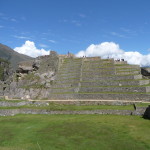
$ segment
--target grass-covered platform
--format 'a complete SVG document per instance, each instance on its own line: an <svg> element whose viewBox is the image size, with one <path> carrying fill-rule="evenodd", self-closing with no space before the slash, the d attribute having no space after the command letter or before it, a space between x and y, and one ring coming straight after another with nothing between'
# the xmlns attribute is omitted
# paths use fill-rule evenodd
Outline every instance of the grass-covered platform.
<svg viewBox="0 0 150 150"><path fill-rule="evenodd" d="M18 115L14 116L0 117L0 150L150 150L150 143L149 141L150 137L150 131L149 129L150 125L150 121L142 118L138 116L99 115Z"/></svg>

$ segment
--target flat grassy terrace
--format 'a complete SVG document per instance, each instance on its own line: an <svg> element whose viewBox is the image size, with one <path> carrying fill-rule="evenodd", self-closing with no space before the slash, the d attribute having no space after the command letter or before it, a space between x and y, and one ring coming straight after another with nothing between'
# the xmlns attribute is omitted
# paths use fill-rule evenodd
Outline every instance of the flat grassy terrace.
<svg viewBox="0 0 150 150"><path fill-rule="evenodd" d="M150 124L150 120L145 120L138 116L127 116L105 115L15 115L17 116L0 117L0 150L150 150L150 143L149 141L150 137L150 129L149 131Z"/></svg>
<svg viewBox="0 0 150 150"><path fill-rule="evenodd" d="M133 105L126 105L122 106L112 105L67 105L63 104L49 103L49 105L47 106L37 106L30 104L32 105L16 106L10 106L8 107L0 106L0 109L19 109L23 108L38 109L51 110L55 110L53 111L58 110L60 111L65 110L71 110L75 111L86 110L99 110L103 109L108 110L108 109L115 110L134 110L134 109ZM144 104L147 106L149 105Z"/></svg>
<svg viewBox="0 0 150 150"><path fill-rule="evenodd" d="M68 110L78 111L83 110L99 110L103 109L108 110L134 110L134 108L133 104L115 105L105 105L101 104L97 105L84 105L84 102L79 104L60 104L55 102L51 102L47 101L47 105L46 106L44 105L35 105L36 100L35 102L34 100L32 104L28 104L21 106L0 106L0 109L24 109L22 108L36 109L53 110L55 111ZM0 103L1 102L18 103L28 101L26 100L10 100L0 99ZM135 104L137 105L135 106L140 107L148 107L149 104L150 106L150 102L144 103L139 102ZM42 103L42 100L41 101Z"/></svg>

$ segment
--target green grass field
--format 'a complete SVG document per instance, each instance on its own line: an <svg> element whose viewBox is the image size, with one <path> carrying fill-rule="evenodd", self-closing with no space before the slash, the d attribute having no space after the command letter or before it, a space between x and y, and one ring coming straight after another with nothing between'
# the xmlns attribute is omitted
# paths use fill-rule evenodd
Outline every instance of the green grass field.
<svg viewBox="0 0 150 150"><path fill-rule="evenodd" d="M127 116L105 115L15 115L17 116L0 117L0 150L150 150L150 121L142 118L138 116Z"/></svg>
<svg viewBox="0 0 150 150"><path fill-rule="evenodd" d="M23 108L36 109L54 110L60 110L58 111L65 110L72 110L76 111L85 110L98 110L105 109L109 110L107 109L116 110L134 110L134 109L133 105L118 106L116 105L78 105L80 106L76 105L67 105L59 104L51 103L47 106L43 106L27 105L21 106L15 107L17 106L6 107L0 106L0 109L19 109ZM146 106L148 106L147 104Z"/></svg>

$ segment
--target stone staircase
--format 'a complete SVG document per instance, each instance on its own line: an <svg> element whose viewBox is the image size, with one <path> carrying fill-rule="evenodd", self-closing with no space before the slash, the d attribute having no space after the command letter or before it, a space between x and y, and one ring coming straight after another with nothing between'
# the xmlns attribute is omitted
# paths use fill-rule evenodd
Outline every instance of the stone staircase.
<svg viewBox="0 0 150 150"><path fill-rule="evenodd" d="M58 71L58 72L50 93L50 99L73 99L75 98L74 95L75 94L79 92L79 85L81 77L82 59L80 58L64 58L64 60Z"/></svg>
<svg viewBox="0 0 150 150"><path fill-rule="evenodd" d="M84 99L97 99L102 100L100 99L107 100L141 100L150 101L150 80L146 79L143 79L140 73L140 67L137 65L128 65L127 63L117 62L117 63L112 59L102 59L99 57L92 57L88 58L65 58L63 62L58 71L56 79L50 93L50 99Z"/></svg>

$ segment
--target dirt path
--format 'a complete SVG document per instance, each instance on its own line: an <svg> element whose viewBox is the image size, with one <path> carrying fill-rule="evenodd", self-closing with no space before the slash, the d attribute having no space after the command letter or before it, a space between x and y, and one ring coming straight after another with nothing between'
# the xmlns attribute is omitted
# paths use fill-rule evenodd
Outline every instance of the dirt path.
<svg viewBox="0 0 150 150"><path fill-rule="evenodd" d="M91 99L86 100L82 99L80 100L76 99L72 100L67 99L69 100L40 100L36 99L38 100L29 99L26 101L30 101L33 102L31 101L44 102L116 102L131 103L150 103L150 99L149 101L144 101L140 100L140 101L126 100L105 100ZM11 99L7 98L4 100L22 100L20 99Z"/></svg>
<svg viewBox="0 0 150 150"><path fill-rule="evenodd" d="M133 102L131 103L135 102L136 104L136 102L141 103L150 103L150 101L138 101L124 100L92 100L94 99L90 100L76 100L78 99L74 100L33 100L29 99L28 101L39 101L44 102L42 101L47 102L60 102L58 101L67 102L95 102L93 101L100 102Z"/></svg>

